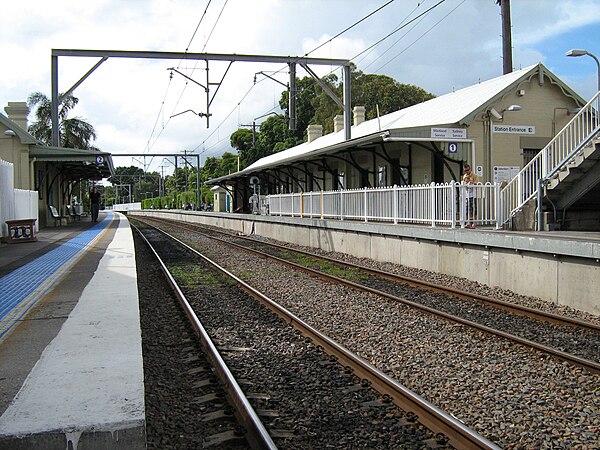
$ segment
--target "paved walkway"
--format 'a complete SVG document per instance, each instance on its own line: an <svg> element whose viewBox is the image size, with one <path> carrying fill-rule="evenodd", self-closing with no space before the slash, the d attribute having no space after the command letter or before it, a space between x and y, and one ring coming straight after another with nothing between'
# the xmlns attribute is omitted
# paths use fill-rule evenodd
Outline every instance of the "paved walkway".
<svg viewBox="0 0 600 450"><path fill-rule="evenodd" d="M5 319L0 350L0 449L46 449L87 448L130 449L145 448L143 374L135 260L132 234L125 216L106 212L98 224L83 223L41 232L38 236L38 243L20 243L0 248L0 280L0 300L4 317L13 319L12 326Z"/></svg>

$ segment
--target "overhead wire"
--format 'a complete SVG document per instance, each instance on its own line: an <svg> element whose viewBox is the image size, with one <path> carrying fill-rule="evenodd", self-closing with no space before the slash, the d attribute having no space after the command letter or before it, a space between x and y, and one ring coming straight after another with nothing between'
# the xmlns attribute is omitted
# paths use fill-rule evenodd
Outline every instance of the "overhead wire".
<svg viewBox="0 0 600 450"><path fill-rule="evenodd" d="M165 124L163 122L161 129L155 139L152 141L157 125L162 114L164 114L165 102L171 86L172 76L171 75L157 115L153 128L147 141L146 148L144 149L144 153L149 152L156 142L170 121L170 117ZM212 0L208 0L207 4L187 46L186 45L185 53L187 53L206 15ZM185 90L185 86L183 91L180 95L177 104L179 103ZM184 60L183 57L179 62L177 67L179 68Z"/></svg>
<svg viewBox="0 0 600 450"><path fill-rule="evenodd" d="M351 59L355 59L374 47L378 45L383 42L396 33L417 20L423 16L429 13L447 0L440 0L439 2L429 8L412 19L406 23L398 27L379 40L356 55Z"/></svg>
<svg viewBox="0 0 600 450"><path fill-rule="evenodd" d="M316 51L348 31L361 23L365 20L378 12L395 1L396 0L390 0L385 3L354 23L338 33L334 36L328 40L319 45L313 49L304 54L305 57ZM287 66L283 66L283 67L273 72L274 75L286 69Z"/></svg>
<svg viewBox="0 0 600 450"><path fill-rule="evenodd" d="M400 52L393 57L389 59L386 63L379 67L375 72L379 72L383 68L400 56L403 53L412 47L416 43L435 28L455 11L463 4L467 1L463 0L451 10L416 39Z"/></svg>
<svg viewBox="0 0 600 450"><path fill-rule="evenodd" d="M447 0L440 0L437 3L407 22L403 24L404 21L397 27L389 33L371 45L354 56L351 60L355 59L369 51L409 25L425 16ZM356 26L379 11L393 2L395 0L390 0L350 26L346 28L327 41L323 43L303 55L307 56L314 52ZM236 105L232 110L221 122L214 131L210 134L199 144L192 151L196 150L205 144L215 133L230 117L258 83L267 80L264 78L255 82L243 96L241 100ZM406 16L408 17L425 2L421 2ZM288 66L284 66L272 74L276 74L284 70ZM329 73L332 74L342 66L339 66ZM215 146L226 138L222 138L217 144L212 144ZM463 0L462 4L467 0ZM394 43L390 48L393 47Z"/></svg>
<svg viewBox="0 0 600 450"><path fill-rule="evenodd" d="M303 55L306 56L312 53L321 48L328 43L329 43L346 32L353 28L381 10L396 0L389 0L389 1L373 11L348 27L337 34L328 40L324 42L312 50Z"/></svg>
<svg viewBox="0 0 600 450"><path fill-rule="evenodd" d="M222 15L224 10L227 5L229 0L225 0L211 31L205 41L202 50L204 52L213 33ZM165 126L169 123L172 117L175 113L182 98L189 84L187 79L181 92L174 106ZM197 69L198 61L197 59L194 65L190 72L190 76ZM206 11L212 0L210 0L201 19L202 20L206 14ZM193 39L191 39L186 52L189 48ZM194 37L196 33L200 24L199 24L194 33ZM162 135L162 129L161 132Z"/></svg>
<svg viewBox="0 0 600 450"><path fill-rule="evenodd" d="M419 2L416 7L412 10L394 30L350 59L350 60L354 60L358 57L371 50L402 29L414 22L425 17L429 13L447 0L440 0L440 1L406 23L403 22L422 5L426 2ZM306 53L305 56L309 55L337 37L362 22L365 18L369 17L391 3L390 1L380 7L364 18L356 22L351 26L347 28L329 40L318 46L314 49ZM332 74L343 66L338 66L330 71L326 76ZM280 72L284 67L274 73ZM414 27L409 30L410 32Z"/></svg>
<svg viewBox="0 0 600 450"><path fill-rule="evenodd" d="M397 26L398 27L399 27L421 6L427 1L425 0L426 1L419 2L404 18ZM361 59L356 60L356 58L352 58L354 59L357 66L358 66L361 61L362 61L370 54L375 50L375 46L373 48L364 54ZM415 28L413 26L411 29L407 31L407 33L393 43L384 53L386 52L400 41L405 35ZM420 23L422 21L420 21L416 23ZM423 18L425 17L424 15Z"/></svg>
<svg viewBox="0 0 600 450"><path fill-rule="evenodd" d="M368 14L344 29L328 40L322 43L313 49L307 52L304 56L308 56L340 36L361 23L395 1L396 0L389 0ZM272 72L273 75L277 74L286 69L287 66L283 66L283 67L279 69ZM262 80L255 81L255 84L265 81L266 78L260 79ZM273 111L276 107L270 109L267 113Z"/></svg>

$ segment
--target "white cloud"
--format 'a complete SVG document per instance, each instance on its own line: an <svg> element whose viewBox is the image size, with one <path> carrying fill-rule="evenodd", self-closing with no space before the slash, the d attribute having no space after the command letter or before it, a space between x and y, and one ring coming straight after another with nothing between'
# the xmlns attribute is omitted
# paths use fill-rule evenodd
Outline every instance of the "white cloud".
<svg viewBox="0 0 600 450"><path fill-rule="evenodd" d="M190 45L190 41L208 1L184 0L92 0L81 2L62 0L29 0L24 2L5 2L0 20L0 59L3 69L0 79L0 107L11 101L24 100L33 91L50 92L50 51L55 48L185 51L223 53L284 55L303 55L380 6L381 2L358 0L229 0L221 13L226 0L213 0ZM74 92L81 101L74 113L85 118L98 129L98 145L104 150L114 152L144 152L150 139L152 152L178 152L185 149L206 149L205 155L218 154L228 149L229 135L241 124L246 124L277 106L283 86L260 76L254 86L254 73L282 69L276 78L287 84L288 69L283 65L234 62L211 105L210 129L206 129L206 120L191 113L182 114L169 120L169 116L190 109L196 112L206 112L205 94L202 88L190 82L184 92L185 79L176 73L170 82L168 68L174 66L204 85L206 80L205 63L201 60L192 73L195 62L174 60L109 59ZM416 24L396 33L359 60L358 69L370 73L377 70L402 82L420 86L438 95L502 74L500 9L493 0L477 1L447 0ZM512 3L514 63L517 68L542 61L583 92L591 92L596 84L590 64L565 64L563 54L550 49L548 43L565 35L565 47L574 47L581 28L600 21L600 6L597 0L571 0L565 1L529 0ZM352 58L393 30L408 17L413 17L436 3L396 1L309 56L327 58ZM98 60L94 58L59 58L60 91L65 91ZM210 62L210 82L220 82L226 67L226 63ZM312 67L321 74L330 72L331 67ZM600 47L587 49L600 55ZM211 97L217 89L211 85Z"/></svg>
<svg viewBox="0 0 600 450"><path fill-rule="evenodd" d="M600 21L600 4L596 1L577 0L560 2L534 1L524 3L513 10L518 13L513 21L519 27L515 33L515 40L521 45L529 45L541 43L545 40ZM536 26L531 26L532 18L535 18Z"/></svg>

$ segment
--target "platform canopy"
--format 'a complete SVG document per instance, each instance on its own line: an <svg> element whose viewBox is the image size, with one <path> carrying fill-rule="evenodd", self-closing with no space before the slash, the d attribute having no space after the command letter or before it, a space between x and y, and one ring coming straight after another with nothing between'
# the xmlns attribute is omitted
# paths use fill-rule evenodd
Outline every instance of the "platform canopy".
<svg viewBox="0 0 600 450"><path fill-rule="evenodd" d="M30 147L30 158L34 158L38 161L43 162L52 162L59 166L59 171L67 178L73 180L89 179L96 180L110 177L114 172L114 166L110 153L101 152L94 150L44 146L45 145L34 145Z"/></svg>
<svg viewBox="0 0 600 450"><path fill-rule="evenodd" d="M505 96L509 91L522 83L537 77L541 79L545 77L553 84L558 86L566 96L573 98L581 107L587 102L540 63L488 80L475 84L409 107L361 123L352 127L352 139L346 140L343 132L334 132L302 144L262 158L241 171L206 181L206 185L219 185L241 178L246 178L264 171L304 161L309 161L325 155L329 155L352 148L357 148L393 140L404 140L408 142L416 138L420 139L431 135L431 129L436 127L467 128L479 117Z"/></svg>

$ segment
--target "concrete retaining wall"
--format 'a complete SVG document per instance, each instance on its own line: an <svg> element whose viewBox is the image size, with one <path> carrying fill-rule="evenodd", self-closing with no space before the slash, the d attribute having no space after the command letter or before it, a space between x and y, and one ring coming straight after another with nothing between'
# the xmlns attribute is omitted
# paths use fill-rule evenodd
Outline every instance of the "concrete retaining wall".
<svg viewBox="0 0 600 450"><path fill-rule="evenodd" d="M539 297L544 300L600 315L600 234L590 239L549 233L519 233L491 230L438 229L414 226L245 215L170 211L130 211L128 215L149 215L205 224L235 231L244 234L256 234L284 242L388 262L469 279L484 284L507 289L523 295Z"/></svg>

